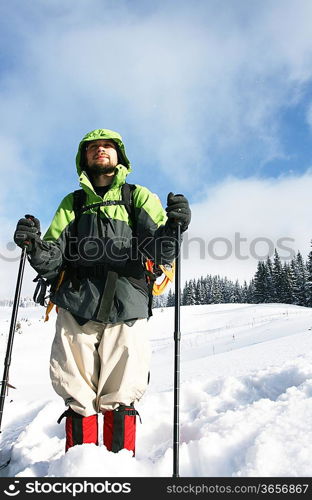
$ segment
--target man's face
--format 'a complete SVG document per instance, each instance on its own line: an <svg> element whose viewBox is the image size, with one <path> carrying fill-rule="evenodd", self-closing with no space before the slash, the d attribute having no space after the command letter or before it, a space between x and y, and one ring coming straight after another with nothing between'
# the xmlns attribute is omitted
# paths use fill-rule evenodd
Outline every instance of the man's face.
<svg viewBox="0 0 312 500"><path fill-rule="evenodd" d="M116 167L118 163L118 156L117 152L116 145L112 140L97 140L88 142L86 149L86 157L87 165L91 171L95 174L110 174L114 172Z"/></svg>

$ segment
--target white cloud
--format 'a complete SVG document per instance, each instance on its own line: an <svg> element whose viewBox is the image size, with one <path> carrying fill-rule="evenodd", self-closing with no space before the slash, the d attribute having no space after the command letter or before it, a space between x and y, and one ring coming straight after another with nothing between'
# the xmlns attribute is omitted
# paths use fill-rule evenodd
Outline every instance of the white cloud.
<svg viewBox="0 0 312 500"><path fill-rule="evenodd" d="M188 3L169 2L165 9L156 8L147 15L142 6L142 15L128 2L117 8L106 2L94 2L92 10L83 2L77 2L73 8L48 5L47 15L37 30L30 30L24 25L24 59L8 79L7 89L1 100L8 117L2 126L11 133L20 135L30 148L35 137L49 150L55 142L74 141L89 129L103 124L124 131L127 139L134 141L133 152L138 164L153 160L164 173L181 185L198 185L199 171L205 168L207 172L214 166L216 153L228 148L253 147L257 143L257 163L284 155L278 132L280 110L300 97L304 85L312 76L312 43L310 35L311 1L301 1L299 5L290 0L254 2L224 2L221 10L216 2L198 2L196 10ZM181 175L176 179L176 165ZM188 143L196 145L192 150Z"/></svg>
<svg viewBox="0 0 312 500"><path fill-rule="evenodd" d="M288 261L291 256L299 250L305 260L309 251L312 237L312 206L309 202L312 185L312 172L299 176L289 176L276 179L261 179L251 178L243 180L230 178L208 191L203 201L192 205L192 223L184 238L182 268L183 279L190 279L196 276L211 274L219 274L230 278L249 281L256 269L258 259L272 253L275 247L284 261Z"/></svg>

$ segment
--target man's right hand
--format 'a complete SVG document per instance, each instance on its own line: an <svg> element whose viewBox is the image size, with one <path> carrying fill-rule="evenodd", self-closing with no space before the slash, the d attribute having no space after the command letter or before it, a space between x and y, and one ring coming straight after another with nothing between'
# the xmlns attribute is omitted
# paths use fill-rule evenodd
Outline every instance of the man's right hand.
<svg viewBox="0 0 312 500"><path fill-rule="evenodd" d="M38 219L34 217L29 215L25 215L25 218L21 218L18 222L14 235L14 241L18 246L22 248L26 247L27 253L30 253L34 248L35 242L40 240L40 234L41 236L40 227L40 223Z"/></svg>

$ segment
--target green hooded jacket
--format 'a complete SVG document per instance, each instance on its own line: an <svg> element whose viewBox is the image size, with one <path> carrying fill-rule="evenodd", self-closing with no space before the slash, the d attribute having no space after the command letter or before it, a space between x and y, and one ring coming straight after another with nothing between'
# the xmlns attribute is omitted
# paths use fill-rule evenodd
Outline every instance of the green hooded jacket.
<svg viewBox="0 0 312 500"><path fill-rule="evenodd" d="M86 321L90 319L105 323L114 323L149 317L149 293L147 288L142 256L153 259L156 264L169 264L175 259L175 238L166 223L167 217L158 197L145 187L136 184L133 194L135 221L131 221L124 205L109 203L122 199L121 189L131 169L122 139L118 133L105 129L97 129L87 134L79 144L76 160L76 165L81 188L85 191L85 206L101 202L109 202L104 206L90 208L81 214L78 220L75 218L73 193L69 193L61 202L42 241L36 244L29 258L30 263L40 276L51 282L51 299L53 303L69 311L76 317ZM112 183L103 198L96 193L84 166L84 149L87 142L100 139L109 139L114 141L117 145L119 163ZM62 270L65 270L65 278L57 291L53 286Z"/></svg>

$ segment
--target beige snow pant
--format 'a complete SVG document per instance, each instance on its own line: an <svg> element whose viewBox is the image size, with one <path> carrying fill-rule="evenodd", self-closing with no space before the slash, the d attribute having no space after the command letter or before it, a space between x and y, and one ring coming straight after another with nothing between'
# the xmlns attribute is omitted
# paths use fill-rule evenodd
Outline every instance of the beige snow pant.
<svg viewBox="0 0 312 500"><path fill-rule="evenodd" d="M130 327L123 323L111 324L103 324L92 321L80 326L69 312L59 307L56 323L56 331L54 340L52 344L50 364L50 375L54 389L74 411L84 416L89 416L95 413L114 409L122 403L128 405L142 397L147 388L150 359L150 347L148 336L147 319L139 319Z"/></svg>

